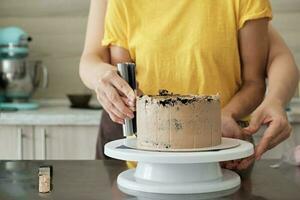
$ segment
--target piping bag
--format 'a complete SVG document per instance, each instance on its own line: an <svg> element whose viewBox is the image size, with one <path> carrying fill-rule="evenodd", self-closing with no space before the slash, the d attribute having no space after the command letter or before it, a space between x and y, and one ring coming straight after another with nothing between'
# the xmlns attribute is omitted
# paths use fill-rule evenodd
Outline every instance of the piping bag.
<svg viewBox="0 0 300 200"><path fill-rule="evenodd" d="M136 67L135 63L118 63L117 65L117 69L119 74L130 86L133 90L136 90L136 80L135 71ZM136 120L136 112L134 112L134 118L132 119L127 118L126 117L125 122L122 126L123 130L123 136L127 138L128 137L135 136L137 131Z"/></svg>

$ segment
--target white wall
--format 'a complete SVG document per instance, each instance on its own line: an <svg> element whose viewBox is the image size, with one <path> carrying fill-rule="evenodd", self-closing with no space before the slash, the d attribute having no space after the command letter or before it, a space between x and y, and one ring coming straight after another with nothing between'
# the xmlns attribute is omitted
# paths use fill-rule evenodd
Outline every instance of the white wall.
<svg viewBox="0 0 300 200"><path fill-rule="evenodd" d="M34 97L43 98L47 97L52 98L64 97L66 93L82 92L85 89L79 78L78 73L78 64L83 45L89 4L89 0L0 0L0 26L12 25L16 25L21 27L31 34L34 40L31 45L32 57L42 59L48 67L50 72L50 84L48 90L39 90ZM273 24L283 36L295 55L298 65L300 65L300 0L271 0L274 12L274 17Z"/></svg>
<svg viewBox="0 0 300 200"><path fill-rule="evenodd" d="M294 54L298 66L300 66L300 1L298 0L271 0L274 13L274 18L272 22L273 24L276 28L281 34L284 38L288 45L291 49Z"/></svg>

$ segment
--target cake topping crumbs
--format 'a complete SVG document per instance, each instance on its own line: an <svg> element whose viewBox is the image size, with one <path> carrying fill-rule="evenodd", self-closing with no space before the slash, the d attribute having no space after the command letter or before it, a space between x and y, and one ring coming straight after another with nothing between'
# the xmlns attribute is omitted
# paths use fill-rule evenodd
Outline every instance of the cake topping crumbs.
<svg viewBox="0 0 300 200"><path fill-rule="evenodd" d="M159 92L158 92L160 96L170 96L175 95L173 93L168 91L169 90L164 89L160 89Z"/></svg>
<svg viewBox="0 0 300 200"><path fill-rule="evenodd" d="M164 106L162 107L170 106L174 106L179 104L188 105L194 103L192 102L201 101L206 101L209 103L213 101L219 101L219 95L183 95L175 94L164 89L160 89L162 90L159 90L159 95L144 95L139 97L140 101L142 99L144 100L145 106L150 103L155 103L155 102L159 105Z"/></svg>
<svg viewBox="0 0 300 200"><path fill-rule="evenodd" d="M190 104L198 100L197 99L196 97L188 96L181 96L183 97L176 96L178 97L172 96L167 96L169 97L164 99L160 99L156 102L160 105L165 106L173 106L179 103L186 105Z"/></svg>
<svg viewBox="0 0 300 200"><path fill-rule="evenodd" d="M209 102L213 101L215 99L211 96L206 96L204 99Z"/></svg>

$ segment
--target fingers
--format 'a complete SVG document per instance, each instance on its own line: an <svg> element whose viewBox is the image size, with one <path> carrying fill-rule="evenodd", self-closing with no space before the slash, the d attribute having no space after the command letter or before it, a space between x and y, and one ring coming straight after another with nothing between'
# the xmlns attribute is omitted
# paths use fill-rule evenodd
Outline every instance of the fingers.
<svg viewBox="0 0 300 200"><path fill-rule="evenodd" d="M228 160L230 161L223 161L219 163L221 168L230 169L228 168L232 161L233 160Z"/></svg>
<svg viewBox="0 0 300 200"><path fill-rule="evenodd" d="M134 117L132 110L128 108L128 107L121 98L120 93L124 93L124 94L131 98L128 102L128 103L134 106L135 96L133 91L130 87L127 82L120 77L115 70L111 70L107 72L106 72L103 77L99 80L99 85L96 91L99 96L100 103L104 104L104 107L108 113L113 114L119 118L124 119L127 117L132 118Z"/></svg>
<svg viewBox="0 0 300 200"><path fill-rule="evenodd" d="M107 111L109 115L112 120L113 121L117 123L122 124L124 123L124 121L123 119L127 116L117 110L115 107L107 98L104 92L98 91L97 94L97 98L98 100L106 111Z"/></svg>
<svg viewBox="0 0 300 200"><path fill-rule="evenodd" d="M242 131L242 130L238 125L234 128L236 128L234 132L234 138L240 139L244 139Z"/></svg>
<svg viewBox="0 0 300 200"><path fill-rule="evenodd" d="M231 119L224 119L224 121L222 121L222 136L226 137L233 138L241 139L242 135L241 133L241 129L235 121L236 120L234 120L230 118Z"/></svg>
<svg viewBox="0 0 300 200"><path fill-rule="evenodd" d="M108 113L112 121L117 123L120 124L124 124L124 120L122 118L116 117L118 116L113 113L113 112L109 112L111 113Z"/></svg>
<svg viewBox="0 0 300 200"><path fill-rule="evenodd" d="M222 136L232 138L243 139L243 137L242 130L235 121L236 120L223 118L222 121Z"/></svg>
<svg viewBox="0 0 300 200"><path fill-rule="evenodd" d="M117 123L123 124L125 118L131 118L134 116L133 113L123 101L121 97L119 95L116 89L108 83L104 81L105 82L101 82L96 90L98 100L106 111L107 111L109 115L112 120L113 121Z"/></svg>
<svg viewBox="0 0 300 200"><path fill-rule="evenodd" d="M227 161L219 163L221 164L219 165L223 168L224 168L232 170L238 169L236 170L244 170L248 168L255 160L255 154L254 154L249 157L243 159Z"/></svg>
<svg viewBox="0 0 300 200"><path fill-rule="evenodd" d="M130 100L132 107L135 101L135 94L133 90L127 82L122 78L119 75L115 74L111 76L111 82L112 84L120 93L125 95L125 96Z"/></svg>
<svg viewBox="0 0 300 200"><path fill-rule="evenodd" d="M254 154L251 156L241 160L241 162L237 165L237 169L240 170L244 170L248 168L255 160L255 154Z"/></svg>
<svg viewBox="0 0 300 200"><path fill-rule="evenodd" d="M291 135L292 129L291 125L289 123L285 130L283 131L276 137L270 142L269 146L269 150L273 148L279 144L283 141L287 139Z"/></svg>
<svg viewBox="0 0 300 200"><path fill-rule="evenodd" d="M270 144L274 138L275 139L285 128L282 123L283 123L280 119L276 119L272 121L267 129L264 134L256 149L255 156L257 160L261 158L262 154L269 150Z"/></svg>
<svg viewBox="0 0 300 200"><path fill-rule="evenodd" d="M135 106L130 106L132 105L130 101L127 97L121 97L121 98L126 105L127 106L133 111L137 110L136 109Z"/></svg>
<svg viewBox="0 0 300 200"><path fill-rule="evenodd" d="M117 116L120 117L127 118L126 117L131 118L135 117L134 116L132 110L131 110L127 107L118 93L111 85L107 85L106 93L105 94L107 98L119 112L117 112L123 114ZM114 108L112 107L111 107L112 109ZM126 116L124 117L124 114Z"/></svg>
<svg viewBox="0 0 300 200"><path fill-rule="evenodd" d="M224 168L232 170L237 169L237 167L242 160L240 159L236 160L233 160L221 162L220 165L223 169Z"/></svg>
<svg viewBox="0 0 300 200"><path fill-rule="evenodd" d="M243 140L244 138L243 132L241 127L235 122L233 130L234 138L240 139Z"/></svg>
<svg viewBox="0 0 300 200"><path fill-rule="evenodd" d="M263 122L264 118L263 112L258 111L252 114L254 115L251 116L251 120L250 121L249 126L243 129L243 132L249 135L255 134L259 129L261 126Z"/></svg>
<svg viewBox="0 0 300 200"><path fill-rule="evenodd" d="M233 170L237 168L235 167L237 167L239 162L241 161L239 160L231 160L233 161L228 161L226 164L225 168L228 169Z"/></svg>

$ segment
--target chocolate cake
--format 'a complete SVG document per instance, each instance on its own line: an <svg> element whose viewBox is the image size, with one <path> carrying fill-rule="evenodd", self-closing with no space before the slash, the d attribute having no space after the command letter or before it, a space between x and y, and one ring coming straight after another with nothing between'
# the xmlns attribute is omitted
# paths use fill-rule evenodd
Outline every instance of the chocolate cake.
<svg viewBox="0 0 300 200"><path fill-rule="evenodd" d="M219 97L218 95L207 96L183 95L170 94L166 91L161 91L159 95L153 96L144 95L137 99L137 147L141 149L156 150L165 150L190 149L215 146L221 144L221 107Z"/></svg>

